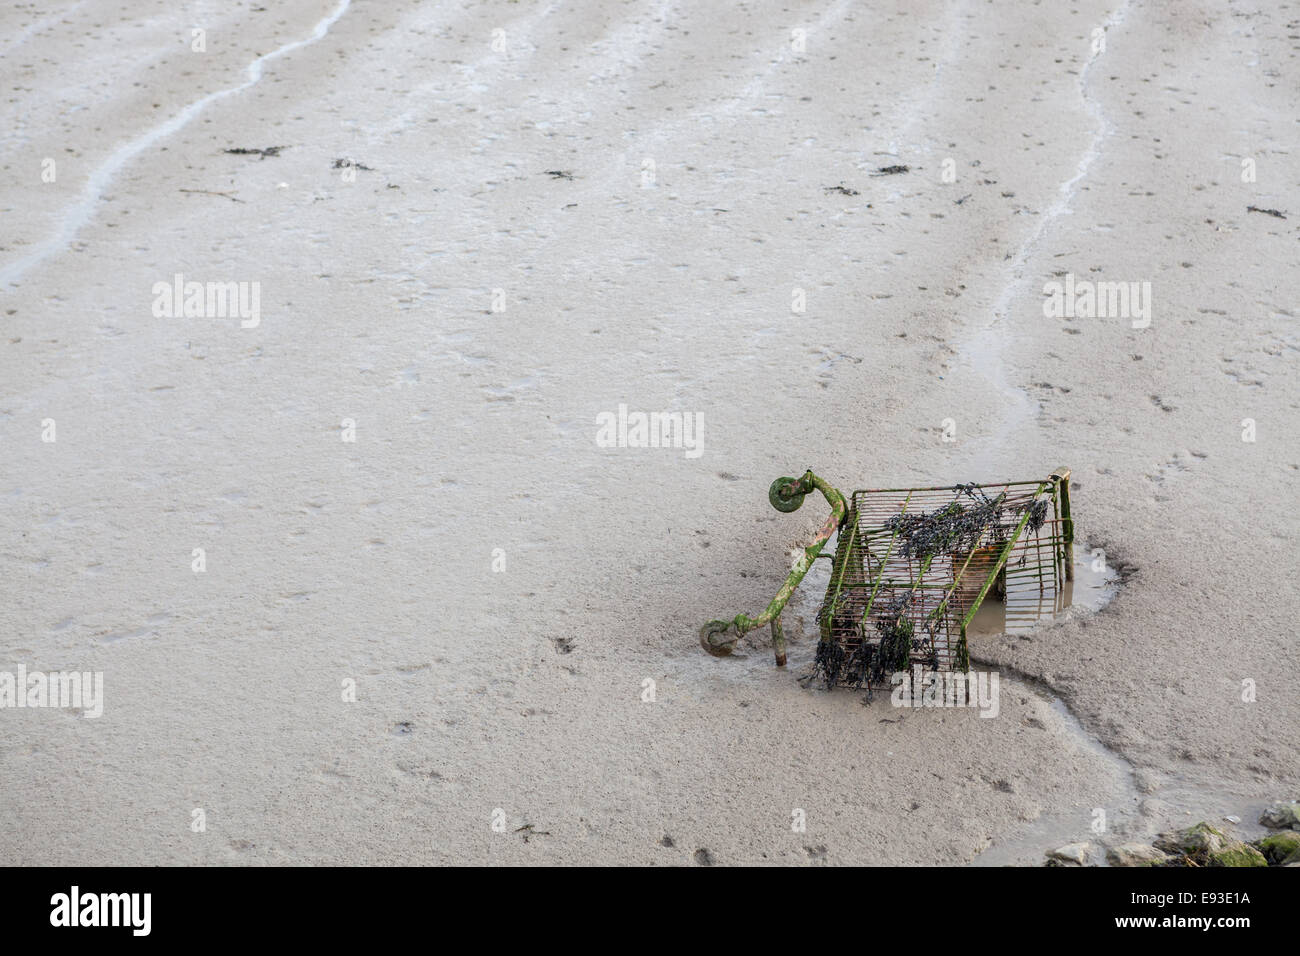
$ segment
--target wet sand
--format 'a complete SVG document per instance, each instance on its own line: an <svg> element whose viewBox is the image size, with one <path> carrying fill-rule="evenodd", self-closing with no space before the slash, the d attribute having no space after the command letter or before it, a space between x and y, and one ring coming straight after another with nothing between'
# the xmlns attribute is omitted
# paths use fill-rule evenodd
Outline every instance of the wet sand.
<svg viewBox="0 0 1300 956"><path fill-rule="evenodd" d="M1296 574L1297 399L1296 4L801 3L718 12L678 3L414 5L309 0L212 12L203 54L190 50L192 21L168 7L86 1L0 11L0 70L8 82L0 157L0 481L1 667L104 672L104 716L43 709L0 710L0 856L17 863L929 863L1034 862L1032 840L1121 842L1159 828L1296 797L1300 774ZM972 644L976 665L1004 675L1000 715L896 708L798 683L815 650L817 590L810 578L786 617L791 666L777 671L763 637L727 660L702 654L695 633L705 619L759 611L784 578L788 551L825 517L822 501L785 516L766 504L769 481L810 467L842 489L1038 477L1070 465L1080 532L1126 580L1103 612ZM1043 285L1064 277L1152 284L1151 319L1046 317ZM600 447L596 417L620 407L703 416L702 449ZM260 318L155 316L153 288L179 275L202 282L260 283Z"/></svg>

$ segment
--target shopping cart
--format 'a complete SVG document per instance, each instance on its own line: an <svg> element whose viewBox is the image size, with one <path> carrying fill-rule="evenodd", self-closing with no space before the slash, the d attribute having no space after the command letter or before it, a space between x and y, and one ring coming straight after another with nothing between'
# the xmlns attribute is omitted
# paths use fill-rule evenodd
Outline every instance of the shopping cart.
<svg viewBox="0 0 1300 956"><path fill-rule="evenodd" d="M770 624L777 667L787 664L781 612L816 559L831 560L829 587L817 617L820 635L816 658L817 672L828 684L861 687L887 683L891 674L919 664L937 671L969 671L967 629L986 600L1012 602L1036 591L1041 607L1064 592L1063 582L1072 581L1074 528L1070 510L1070 470L1062 467L1043 479L1000 483L854 491L848 499L809 470L801 478L780 477L769 487L769 501L779 512L797 511L806 495L817 489L833 511L796 563L778 593L759 616L709 621L700 631L701 646L714 655L727 655L746 633ZM826 544L838 534L834 555L823 554Z"/></svg>

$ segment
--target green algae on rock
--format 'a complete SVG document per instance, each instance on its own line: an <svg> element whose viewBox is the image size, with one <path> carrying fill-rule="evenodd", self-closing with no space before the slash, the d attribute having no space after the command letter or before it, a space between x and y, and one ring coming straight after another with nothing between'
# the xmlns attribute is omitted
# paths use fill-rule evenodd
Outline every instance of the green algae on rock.
<svg viewBox="0 0 1300 956"><path fill-rule="evenodd" d="M1253 844L1265 857L1271 865L1280 865L1290 857L1300 852L1300 833L1293 831L1286 831L1274 834L1257 841Z"/></svg>
<svg viewBox="0 0 1300 956"><path fill-rule="evenodd" d="M1268 861L1261 852L1250 845L1238 842L1229 845L1220 850L1208 853L1209 865L1219 867L1268 867Z"/></svg>

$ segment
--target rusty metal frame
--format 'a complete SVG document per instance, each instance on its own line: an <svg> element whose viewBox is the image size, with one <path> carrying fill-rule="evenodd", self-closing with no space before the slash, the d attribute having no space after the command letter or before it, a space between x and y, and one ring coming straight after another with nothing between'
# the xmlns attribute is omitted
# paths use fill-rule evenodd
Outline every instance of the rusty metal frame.
<svg viewBox="0 0 1300 956"><path fill-rule="evenodd" d="M883 592L908 594L909 616L917 634L926 634L912 660L934 664L939 669L969 670L968 628L995 585L1001 589L1036 578L1040 594L1050 587L1059 593L1062 580L1073 580L1074 525L1070 505L1070 469L1062 467L1044 479L975 485L1015 504L1015 525L1000 528L994 538L1000 546L993 561L982 560L972 567L977 551L990 550L985 544L971 549L958 569L957 556L944 553L927 555L923 560L901 559L897 553L899 529L888 529L882 515L914 513L957 491L951 486L855 490L850 501L810 470L799 478L778 478L769 489L769 501L782 512L797 510L806 494L819 490L833 510L764 611L755 618L740 614L729 620L710 620L700 631L701 644L712 654L728 654L746 633L770 623L777 667L786 665L786 647L780 618L782 611L816 558L832 558L831 580L818 616L822 641L869 642L881 616L878 600ZM1029 506L1044 496L1050 497L1052 514L1034 533L1026 533L1030 518ZM834 557L822 553L827 541L838 532L839 540ZM888 539L882 554L872 552L872 543ZM939 654L937 634L943 633L944 653ZM869 590L863 602L860 592Z"/></svg>

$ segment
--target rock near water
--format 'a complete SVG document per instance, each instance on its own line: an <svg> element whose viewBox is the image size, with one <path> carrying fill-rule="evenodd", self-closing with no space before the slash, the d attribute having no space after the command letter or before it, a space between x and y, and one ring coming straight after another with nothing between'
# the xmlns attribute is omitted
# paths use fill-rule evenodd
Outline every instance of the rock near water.
<svg viewBox="0 0 1300 956"><path fill-rule="evenodd" d="M1126 843L1108 849L1106 856L1108 862L1113 866L1122 867L1151 866L1166 862L1170 858L1166 853L1149 844L1133 843Z"/></svg>
<svg viewBox="0 0 1300 956"><path fill-rule="evenodd" d="M1274 803L1264 811L1260 818L1260 823L1272 829L1281 829L1300 830L1300 802L1294 801L1280 801Z"/></svg>
<svg viewBox="0 0 1300 956"><path fill-rule="evenodd" d="M1253 844L1265 857L1270 865L1288 865L1294 862L1300 862L1300 832L1287 830L1264 838Z"/></svg>
<svg viewBox="0 0 1300 956"><path fill-rule="evenodd" d="M1193 855L1201 853L1213 853L1221 850L1232 841L1221 831L1207 823L1202 822L1180 831L1162 834L1154 841L1156 846L1165 851L1174 854Z"/></svg>
<svg viewBox="0 0 1300 956"><path fill-rule="evenodd" d="M1208 823L1203 822L1173 833L1162 834L1154 841L1157 847L1173 855L1187 865L1219 867L1247 867L1268 866L1268 861L1264 854L1254 847L1229 837Z"/></svg>
<svg viewBox="0 0 1300 956"><path fill-rule="evenodd" d="M1086 842L1068 844L1047 853L1049 860L1064 863L1080 865L1085 865L1090 844Z"/></svg>

